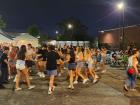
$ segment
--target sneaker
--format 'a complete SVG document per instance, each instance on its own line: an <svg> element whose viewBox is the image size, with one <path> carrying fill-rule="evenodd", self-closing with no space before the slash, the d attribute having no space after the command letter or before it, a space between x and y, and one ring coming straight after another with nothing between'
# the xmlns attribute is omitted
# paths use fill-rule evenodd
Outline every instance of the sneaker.
<svg viewBox="0 0 140 105"><path fill-rule="evenodd" d="M74 87L71 87L71 90L74 90Z"/></svg>
<svg viewBox="0 0 140 105"><path fill-rule="evenodd" d="M70 86L69 84L68 89L71 89L71 85Z"/></svg>
<svg viewBox="0 0 140 105"><path fill-rule="evenodd" d="M13 81L14 82L16 82L17 75L16 75Z"/></svg>
<svg viewBox="0 0 140 105"><path fill-rule="evenodd" d="M78 84L78 81L74 81L74 84Z"/></svg>
<svg viewBox="0 0 140 105"><path fill-rule="evenodd" d="M99 80L95 79L94 78L93 83L97 83L97 81Z"/></svg>
<svg viewBox="0 0 140 105"><path fill-rule="evenodd" d="M70 85L69 84L68 89L70 89L74 90L74 87Z"/></svg>
<svg viewBox="0 0 140 105"><path fill-rule="evenodd" d="M50 90L48 90L48 95L51 95L52 93L52 91Z"/></svg>
<svg viewBox="0 0 140 105"><path fill-rule="evenodd" d="M130 89L130 91L136 92L138 90L134 89Z"/></svg>
<svg viewBox="0 0 140 105"><path fill-rule="evenodd" d="M61 74L61 73L59 73L58 75L60 78Z"/></svg>
<svg viewBox="0 0 140 105"><path fill-rule="evenodd" d="M88 79L84 79L83 81L83 85L84 84L88 81L90 80Z"/></svg>
<svg viewBox="0 0 140 105"><path fill-rule="evenodd" d="M94 78L99 79L99 76L97 75L94 76L96 77Z"/></svg>
<svg viewBox="0 0 140 105"><path fill-rule="evenodd" d="M41 72L38 72L37 75L40 76L41 76Z"/></svg>
<svg viewBox="0 0 140 105"><path fill-rule="evenodd" d="M45 78L45 74L43 73L41 73L40 76L41 78Z"/></svg>
<svg viewBox="0 0 140 105"><path fill-rule="evenodd" d="M11 76L11 79L15 78L13 77L15 76Z"/></svg>
<svg viewBox="0 0 140 105"><path fill-rule="evenodd" d="M105 70L104 70L100 73L105 73L107 71Z"/></svg>
<svg viewBox="0 0 140 105"><path fill-rule="evenodd" d="M101 67L97 67L97 70L101 69L99 68Z"/></svg>
<svg viewBox="0 0 140 105"><path fill-rule="evenodd" d="M27 88L30 90L32 89L35 88L35 85L32 85Z"/></svg>
<svg viewBox="0 0 140 105"><path fill-rule="evenodd" d="M8 78L8 80L12 79L10 75Z"/></svg>
<svg viewBox="0 0 140 105"><path fill-rule="evenodd" d="M44 73L43 73L42 77L45 78L46 77Z"/></svg>
<svg viewBox="0 0 140 105"><path fill-rule="evenodd" d="M23 89L21 88L16 88L15 91L19 91Z"/></svg>
<svg viewBox="0 0 140 105"><path fill-rule="evenodd" d="M9 80L13 79L14 77L13 76L9 76L8 79Z"/></svg>

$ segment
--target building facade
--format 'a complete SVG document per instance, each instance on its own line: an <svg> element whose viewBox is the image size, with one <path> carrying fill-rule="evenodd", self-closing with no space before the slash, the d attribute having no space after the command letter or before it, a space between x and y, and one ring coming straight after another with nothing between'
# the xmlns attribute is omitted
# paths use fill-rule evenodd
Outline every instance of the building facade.
<svg viewBox="0 0 140 105"><path fill-rule="evenodd" d="M101 31L99 37L99 43L100 45L104 45L108 46L113 49L114 48L120 48L122 46L135 45L135 46L140 48L140 25L135 25L131 26L125 27L123 29L121 28L112 29L108 30ZM124 29L124 34L122 38L122 33Z"/></svg>

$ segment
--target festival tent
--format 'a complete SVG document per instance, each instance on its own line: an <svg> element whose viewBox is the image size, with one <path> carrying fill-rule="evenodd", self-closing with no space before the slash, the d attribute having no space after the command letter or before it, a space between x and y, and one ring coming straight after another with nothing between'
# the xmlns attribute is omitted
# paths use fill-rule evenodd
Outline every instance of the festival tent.
<svg viewBox="0 0 140 105"><path fill-rule="evenodd" d="M69 46L71 46L72 42L70 41L66 41L66 45Z"/></svg>
<svg viewBox="0 0 140 105"><path fill-rule="evenodd" d="M78 41L79 46L84 46L84 42L82 41Z"/></svg>
<svg viewBox="0 0 140 105"><path fill-rule="evenodd" d="M64 41L58 41L59 47L65 47L63 46L67 43Z"/></svg>
<svg viewBox="0 0 140 105"><path fill-rule="evenodd" d="M79 45L78 44L78 42L76 41L72 41L72 45L75 46Z"/></svg>
<svg viewBox="0 0 140 105"><path fill-rule="evenodd" d="M88 47L90 43L89 41L84 41L85 47Z"/></svg>
<svg viewBox="0 0 140 105"><path fill-rule="evenodd" d="M14 39L14 44L16 44L18 46L30 44L32 44L33 47L38 47L39 46L39 42L38 39L32 36L27 33L22 33Z"/></svg>
<svg viewBox="0 0 140 105"><path fill-rule="evenodd" d="M0 34L0 43L11 43L13 41L11 39L5 36L1 33Z"/></svg>

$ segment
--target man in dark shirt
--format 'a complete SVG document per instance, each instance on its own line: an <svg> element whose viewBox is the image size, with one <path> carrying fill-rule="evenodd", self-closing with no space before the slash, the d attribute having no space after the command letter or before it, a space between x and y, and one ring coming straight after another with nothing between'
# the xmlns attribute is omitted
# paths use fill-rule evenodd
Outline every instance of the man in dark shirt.
<svg viewBox="0 0 140 105"><path fill-rule="evenodd" d="M3 83L8 83L8 56L9 48L8 47L4 47L3 51L4 49L2 56L1 54L0 63L0 68L1 72L0 81L0 88L5 88L3 85Z"/></svg>
<svg viewBox="0 0 140 105"><path fill-rule="evenodd" d="M49 46L48 48L48 52L46 56L47 61L46 65L47 71L47 73L50 77L49 87L48 94L52 94L52 93L54 90L54 79L57 74L57 60L59 60L60 59L59 54L54 51L55 47L53 46Z"/></svg>
<svg viewBox="0 0 140 105"><path fill-rule="evenodd" d="M39 62L38 60L38 70L39 70L38 74L41 78L45 78L45 74L44 73L46 65L46 57L47 51L46 47L42 47L42 50L41 48L39 49L38 50L37 54L39 55L38 58Z"/></svg>

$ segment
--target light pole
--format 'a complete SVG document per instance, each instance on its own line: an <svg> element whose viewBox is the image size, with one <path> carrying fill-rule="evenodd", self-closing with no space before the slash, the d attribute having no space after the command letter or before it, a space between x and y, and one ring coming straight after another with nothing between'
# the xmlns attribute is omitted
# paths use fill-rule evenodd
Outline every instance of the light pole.
<svg viewBox="0 0 140 105"><path fill-rule="evenodd" d="M67 26L68 29L72 31L71 35L71 39L73 39L73 25L69 23Z"/></svg>
<svg viewBox="0 0 140 105"><path fill-rule="evenodd" d="M122 31L120 39L121 41L120 48L122 45L123 50L125 46L125 42L124 38L125 34L124 30L125 26L125 19L124 21L125 17L125 6L124 2L121 2L117 4L117 8L120 12L121 10L122 23Z"/></svg>

